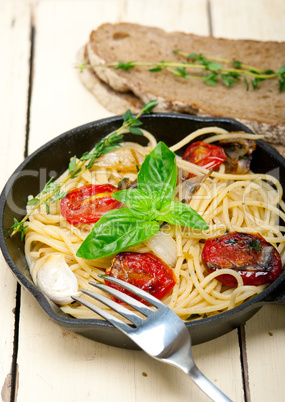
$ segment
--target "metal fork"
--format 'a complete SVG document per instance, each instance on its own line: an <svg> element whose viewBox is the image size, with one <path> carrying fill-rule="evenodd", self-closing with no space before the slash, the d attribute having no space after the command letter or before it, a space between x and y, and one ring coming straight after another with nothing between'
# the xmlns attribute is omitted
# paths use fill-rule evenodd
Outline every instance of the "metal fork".
<svg viewBox="0 0 285 402"><path fill-rule="evenodd" d="M196 365L193 359L191 349L191 340L190 335L183 321L168 307L156 298L136 287L123 281L112 277L104 276L106 280L122 287L144 300L151 305L155 307L155 310L126 294L105 284L90 282L90 284L104 291L125 303L141 313L146 318L141 318L134 312L122 305L98 293L82 289L82 292L99 301L118 313L134 325L130 325L122 321L108 312L81 298L73 295L73 299L79 302L98 314L124 333L128 336L143 350L152 357L165 363L178 367L190 377L206 395L216 402L232 401L203 375Z"/></svg>

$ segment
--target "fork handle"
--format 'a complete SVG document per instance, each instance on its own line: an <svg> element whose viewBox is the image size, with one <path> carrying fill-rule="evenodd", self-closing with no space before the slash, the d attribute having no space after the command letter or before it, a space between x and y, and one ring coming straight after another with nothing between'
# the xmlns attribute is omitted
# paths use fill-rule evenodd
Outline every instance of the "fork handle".
<svg viewBox="0 0 285 402"><path fill-rule="evenodd" d="M203 374L198 368L195 364L186 372L201 390L211 399L215 402L233 402L221 391L206 377Z"/></svg>

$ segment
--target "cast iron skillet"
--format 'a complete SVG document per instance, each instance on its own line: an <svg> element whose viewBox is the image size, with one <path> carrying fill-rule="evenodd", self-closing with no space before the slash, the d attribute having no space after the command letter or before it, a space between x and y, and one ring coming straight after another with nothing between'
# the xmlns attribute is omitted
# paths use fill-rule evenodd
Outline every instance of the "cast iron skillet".
<svg viewBox="0 0 285 402"><path fill-rule="evenodd" d="M23 251L23 244L18 233L13 238L9 237L9 230L15 216L19 221L25 214L25 208L28 194L37 195L51 175L57 177L66 170L70 158L74 155L80 156L86 151L90 150L99 139L116 129L122 124L122 117L113 117L89 123L71 130L55 138L30 155L16 170L10 178L2 192L0 200L0 244L4 257L20 284L24 286L35 298L49 318L61 326L98 342L123 348L136 349L136 345L123 334L105 321L90 319L79 320L66 315L55 305L46 298L33 284ZM213 339L230 331L244 323L250 318L265 304L285 304L285 271L280 277L260 294L247 301L240 306L215 316L190 322L186 324L191 335L193 344L198 344ZM252 132L246 127L233 119L217 118L200 118L187 115L167 114L153 114L142 117L143 127L153 133L158 140L163 140L169 147L193 131L202 127L213 126L219 126L231 131L243 130L247 132ZM285 189L285 161L277 151L262 141L258 141L252 164L253 171L274 174L280 181ZM131 136L132 139L146 145L145 138L138 136Z"/></svg>

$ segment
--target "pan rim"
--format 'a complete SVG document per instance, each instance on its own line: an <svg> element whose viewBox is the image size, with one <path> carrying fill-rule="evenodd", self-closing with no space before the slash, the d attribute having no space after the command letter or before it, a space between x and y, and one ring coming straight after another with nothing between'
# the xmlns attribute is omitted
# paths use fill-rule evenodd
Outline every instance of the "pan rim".
<svg viewBox="0 0 285 402"><path fill-rule="evenodd" d="M7 195L11 189L18 175L30 162L36 156L52 145L62 139L79 131L110 123L116 123L122 120L122 116L112 116L80 125L57 136L47 142L27 156L15 170L7 181L1 192L0 199L0 246L5 260L20 284L24 286L32 295L37 301L46 314L56 322L70 326L70 328L95 326L113 328L113 326L104 320L96 319L80 319L58 314L51 306L52 303L47 298L19 269L10 254L6 244L3 226L4 209L6 203ZM267 299L285 280L285 271L280 276L263 291L259 294L244 302L239 306L216 315L187 322L184 323L189 328L206 324L210 321L221 320L230 315L237 313L254 306L258 308L265 304ZM162 113L157 113L149 115L143 115L143 119L163 118L180 119L202 122L221 123L233 123L237 124L247 132L251 132L251 130L238 121L231 118L209 117L201 117L182 114ZM285 160L273 147L261 140L257 140L260 146L272 155L277 161L277 163L285 166Z"/></svg>

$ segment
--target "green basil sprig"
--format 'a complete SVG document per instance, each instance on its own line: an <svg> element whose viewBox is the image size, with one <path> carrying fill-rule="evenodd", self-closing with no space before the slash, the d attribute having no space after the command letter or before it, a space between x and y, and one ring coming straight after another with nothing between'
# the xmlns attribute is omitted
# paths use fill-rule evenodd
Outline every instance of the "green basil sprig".
<svg viewBox="0 0 285 402"><path fill-rule="evenodd" d="M91 231L80 247L77 252L77 256L86 259L95 259L109 256L124 250L132 246L137 245L155 235L159 231L161 222L167 222L171 224L178 225L188 226L198 230L204 230L209 228L204 219L193 209L187 205L173 200L177 179L177 168L175 160L175 155L163 142L159 142L150 154L145 159L138 174L137 183L137 189L133 189L123 190L112 194L112 197L121 202L128 207L110 211L103 215L98 222L96 222Z"/></svg>

